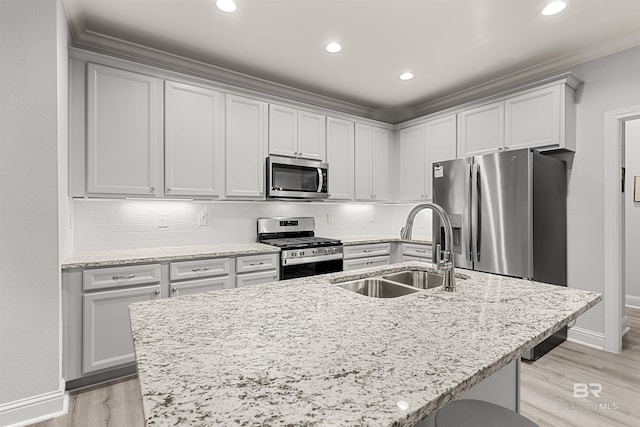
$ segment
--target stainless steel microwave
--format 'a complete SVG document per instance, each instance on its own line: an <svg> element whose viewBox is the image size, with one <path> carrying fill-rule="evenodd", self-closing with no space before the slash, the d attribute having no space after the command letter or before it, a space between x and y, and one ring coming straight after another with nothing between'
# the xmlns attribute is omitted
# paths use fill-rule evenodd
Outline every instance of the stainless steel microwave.
<svg viewBox="0 0 640 427"><path fill-rule="evenodd" d="M328 197L328 164L320 161L276 156L269 156L266 161L266 176L267 198L295 199L324 199Z"/></svg>

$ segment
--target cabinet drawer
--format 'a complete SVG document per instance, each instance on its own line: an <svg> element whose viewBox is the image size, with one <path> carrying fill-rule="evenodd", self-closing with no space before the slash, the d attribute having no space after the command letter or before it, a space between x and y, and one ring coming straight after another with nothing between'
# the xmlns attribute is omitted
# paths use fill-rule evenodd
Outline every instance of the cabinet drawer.
<svg viewBox="0 0 640 427"><path fill-rule="evenodd" d="M160 264L152 264L148 265L140 265L121 267L94 269L88 269L83 271L83 290L88 291L116 287L145 284L152 284L160 282L161 272Z"/></svg>
<svg viewBox="0 0 640 427"><path fill-rule="evenodd" d="M278 254L261 254L259 255L241 256L236 258L236 273L259 271L278 268L278 261L279 257Z"/></svg>
<svg viewBox="0 0 640 427"><path fill-rule="evenodd" d="M424 258L432 258L432 246L427 244L402 243L402 250L403 256L410 256Z"/></svg>
<svg viewBox="0 0 640 427"><path fill-rule="evenodd" d="M431 257L421 257L409 255L404 254L402 258L404 262L409 261L414 261L423 262L431 264L433 263L433 261Z"/></svg>
<svg viewBox="0 0 640 427"><path fill-rule="evenodd" d="M171 283L169 289L170 290L169 295L173 297L218 290L233 288L233 283L230 276L223 276L221 277L217 277L194 280L176 283Z"/></svg>
<svg viewBox="0 0 640 427"><path fill-rule="evenodd" d="M344 246L343 251L345 259L386 255L390 254L390 243L377 243L375 244L358 245L348 246Z"/></svg>
<svg viewBox="0 0 640 427"><path fill-rule="evenodd" d="M104 369L116 367L135 362L135 355L129 317L128 306L132 303L152 300L160 297L160 284L153 286L142 286L129 289L108 290L83 295L83 327L82 340L83 344L82 359L82 373L85 374Z"/></svg>
<svg viewBox="0 0 640 427"><path fill-rule="evenodd" d="M265 271L252 273L238 274L236 277L236 287L242 287L256 285L264 283L268 283L273 282L278 280L278 274L277 270L269 270Z"/></svg>
<svg viewBox="0 0 640 427"><path fill-rule="evenodd" d="M170 264L170 280L173 281L196 278L203 277L208 277L222 275L228 275L230 270L230 258L216 258L212 259L209 259L193 261L175 262Z"/></svg>
<svg viewBox="0 0 640 427"><path fill-rule="evenodd" d="M354 259L344 260L343 265L343 271L349 271L361 269L366 268L377 267L386 265L390 264L390 256L388 255L386 256L382 256L362 258L358 258Z"/></svg>

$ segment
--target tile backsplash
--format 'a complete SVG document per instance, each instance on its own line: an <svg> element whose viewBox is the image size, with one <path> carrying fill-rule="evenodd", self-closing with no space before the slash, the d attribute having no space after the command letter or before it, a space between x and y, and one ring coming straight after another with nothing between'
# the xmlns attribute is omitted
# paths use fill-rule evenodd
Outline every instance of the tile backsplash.
<svg viewBox="0 0 640 427"><path fill-rule="evenodd" d="M316 234L325 237L340 237L370 235L398 235L409 210L413 205L312 202L212 202L157 200L91 200L75 199L73 203L74 251L90 251L223 243L256 241L256 219L262 217L293 216L313 216L316 220ZM430 240L431 212L424 212L418 215L414 228L414 238ZM198 225L198 215L204 210L206 214L206 225ZM166 227L161 226L164 216Z"/></svg>

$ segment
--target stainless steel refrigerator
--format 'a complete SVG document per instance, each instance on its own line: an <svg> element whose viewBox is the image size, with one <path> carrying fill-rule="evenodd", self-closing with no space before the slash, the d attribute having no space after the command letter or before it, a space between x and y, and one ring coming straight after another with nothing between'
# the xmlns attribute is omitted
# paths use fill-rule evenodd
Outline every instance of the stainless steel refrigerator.
<svg viewBox="0 0 640 427"><path fill-rule="evenodd" d="M460 159L433 163L433 201L442 206L449 216L453 229L453 248L455 267L522 278L566 287L566 169L564 161L527 149L522 149ZM535 360L555 346L566 339L566 327L524 355L525 359ZM433 224L433 242L444 247L444 230L434 215Z"/></svg>

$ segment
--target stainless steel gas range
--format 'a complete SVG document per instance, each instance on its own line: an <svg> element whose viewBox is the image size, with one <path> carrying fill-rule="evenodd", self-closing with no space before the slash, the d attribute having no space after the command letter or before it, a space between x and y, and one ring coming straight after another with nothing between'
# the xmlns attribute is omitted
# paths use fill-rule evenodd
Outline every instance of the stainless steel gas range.
<svg viewBox="0 0 640 427"><path fill-rule="evenodd" d="M280 279L282 280L342 271L343 267L343 248L341 240L319 237L315 237L315 219L311 217L281 217L277 218L264 218L258 219L258 242L275 246L281 248L280 261Z"/></svg>

